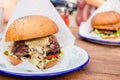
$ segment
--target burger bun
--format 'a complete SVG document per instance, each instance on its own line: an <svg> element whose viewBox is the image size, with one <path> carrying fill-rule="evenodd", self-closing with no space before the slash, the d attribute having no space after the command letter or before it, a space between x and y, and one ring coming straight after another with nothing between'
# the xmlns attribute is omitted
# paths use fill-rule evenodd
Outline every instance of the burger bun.
<svg viewBox="0 0 120 80"><path fill-rule="evenodd" d="M23 61L17 58L12 56L8 56L9 61L14 65L17 65L23 62ZM49 62L43 67L46 69L51 67L55 65L56 65L56 63L60 60L54 60Z"/></svg>
<svg viewBox="0 0 120 80"><path fill-rule="evenodd" d="M36 38L44 37L50 35L51 35L58 32L58 28L55 22L53 21L49 18L45 16L35 15L37 16L33 15L31 16L26 16L18 19L13 22L9 27L6 33L6 36L5 41L15 41L26 40Z"/></svg>
<svg viewBox="0 0 120 80"><path fill-rule="evenodd" d="M10 62L14 65L17 65L21 63L23 61L15 57L9 55L8 58Z"/></svg>
<svg viewBox="0 0 120 80"><path fill-rule="evenodd" d="M97 29L102 31L106 31L107 33L107 31L115 33L113 32L120 30L120 14L118 12L114 11L104 11L106 12L102 12L95 14L97 15L94 15L91 21L91 25L93 29ZM120 37L118 35L117 37L115 36L110 37L112 36L106 37L108 36L102 38L105 40L116 41L120 41Z"/></svg>
<svg viewBox="0 0 120 80"><path fill-rule="evenodd" d="M120 36L116 37L105 37L104 40L113 41L120 41Z"/></svg>

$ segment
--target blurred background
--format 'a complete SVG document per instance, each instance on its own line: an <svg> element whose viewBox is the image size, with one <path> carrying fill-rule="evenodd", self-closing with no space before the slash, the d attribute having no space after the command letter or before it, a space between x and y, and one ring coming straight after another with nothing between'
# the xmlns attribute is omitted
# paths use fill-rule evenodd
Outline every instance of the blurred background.
<svg viewBox="0 0 120 80"><path fill-rule="evenodd" d="M57 11L58 11L68 27L79 27L82 21L83 22L87 21L87 20L92 13L104 2L107 0L50 0L55 7ZM3 8L4 12L4 17L3 15L4 23L7 23L8 22L11 15L16 5L19 0L0 0L0 8Z"/></svg>
<svg viewBox="0 0 120 80"><path fill-rule="evenodd" d="M72 24L76 25L74 17L70 15L74 15L74 13L76 10L77 9L76 0L50 0L54 6L58 9L59 7L59 11L61 14L61 16L65 21L68 26L72 26ZM0 0L0 7L3 8L4 12L4 23L7 23L8 22L11 15L16 5L19 0Z"/></svg>
<svg viewBox="0 0 120 80"><path fill-rule="evenodd" d="M88 20L88 19L96 9L102 5L106 0L50 0L54 6L55 6L57 10L60 14L63 19L68 27L80 27L82 21L83 22L84 22Z"/></svg>
<svg viewBox="0 0 120 80"><path fill-rule="evenodd" d="M71 27L70 26L74 27L72 26L76 27L77 25L75 19L77 7L77 0L51 0L51 1L56 8L57 10L60 14L63 19L67 25L67 26Z"/></svg>

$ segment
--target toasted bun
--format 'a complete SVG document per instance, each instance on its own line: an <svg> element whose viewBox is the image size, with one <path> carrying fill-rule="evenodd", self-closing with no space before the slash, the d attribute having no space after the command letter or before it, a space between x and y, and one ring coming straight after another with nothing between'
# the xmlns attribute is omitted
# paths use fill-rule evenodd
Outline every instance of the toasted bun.
<svg viewBox="0 0 120 80"><path fill-rule="evenodd" d="M6 36L5 41L14 41L25 40L29 39L38 38L50 35L58 32L58 28L54 21L53 21L47 17L38 15L34 16L28 16L20 18L16 20L11 24L6 33Z"/></svg>
<svg viewBox="0 0 120 80"><path fill-rule="evenodd" d="M17 65L21 63L23 61L17 58L12 56L8 56L9 61L14 65ZM49 68L55 65L58 61L59 60L54 60L49 62L45 65L44 66L45 70L47 68Z"/></svg>
<svg viewBox="0 0 120 80"><path fill-rule="evenodd" d="M115 24L119 23L120 21L120 14L118 12L112 11L105 11L107 12L102 12L98 13L94 16L93 17L91 21L92 27L102 25Z"/></svg>
<svg viewBox="0 0 120 80"><path fill-rule="evenodd" d="M45 68L49 68L55 65L58 61L59 60L55 60L48 62L45 66Z"/></svg>
<svg viewBox="0 0 120 80"><path fill-rule="evenodd" d="M103 38L104 40L115 41L120 41L120 36L116 37L107 37Z"/></svg>
<svg viewBox="0 0 120 80"><path fill-rule="evenodd" d="M17 65L21 63L23 61L19 59L12 56L8 56L9 61L14 65Z"/></svg>
<svg viewBox="0 0 120 80"><path fill-rule="evenodd" d="M120 30L120 24L114 24L112 25L101 25L95 26L94 24L93 28L103 30L112 30L110 31L116 30L114 31L119 30Z"/></svg>

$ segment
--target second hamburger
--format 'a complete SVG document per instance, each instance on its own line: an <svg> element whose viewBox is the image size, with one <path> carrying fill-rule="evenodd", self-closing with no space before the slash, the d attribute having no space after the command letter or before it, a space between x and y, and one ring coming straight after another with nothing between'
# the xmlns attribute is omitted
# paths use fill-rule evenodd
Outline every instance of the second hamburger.
<svg viewBox="0 0 120 80"><path fill-rule="evenodd" d="M119 40L120 42L120 14L118 12L112 11L107 11L103 12L97 13L95 16L94 15L91 21L91 25L94 31L94 33L95 33L101 37L106 40L110 40L117 41Z"/></svg>

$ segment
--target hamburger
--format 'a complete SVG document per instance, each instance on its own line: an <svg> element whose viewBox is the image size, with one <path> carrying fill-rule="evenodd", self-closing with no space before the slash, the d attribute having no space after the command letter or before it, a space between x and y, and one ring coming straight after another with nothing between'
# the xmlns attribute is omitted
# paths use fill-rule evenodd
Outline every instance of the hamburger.
<svg viewBox="0 0 120 80"><path fill-rule="evenodd" d="M103 12L97 13L95 16L94 15L91 21L91 25L93 29L93 32L100 36L102 38L106 40L111 40L116 41L120 40L120 14L118 12L112 11L107 11Z"/></svg>
<svg viewBox="0 0 120 80"><path fill-rule="evenodd" d="M42 70L46 68L49 68L55 65L59 60L62 53L61 47L60 46L58 42L56 37L53 35L58 32L58 28L54 21L53 21L49 18L44 16L32 15L31 16L27 16L17 19L11 24L6 32L5 41L7 42L11 42L11 43L8 48L4 53L8 55L8 58L10 62L14 65L20 64L22 61L26 60L28 61L37 67Z"/></svg>

